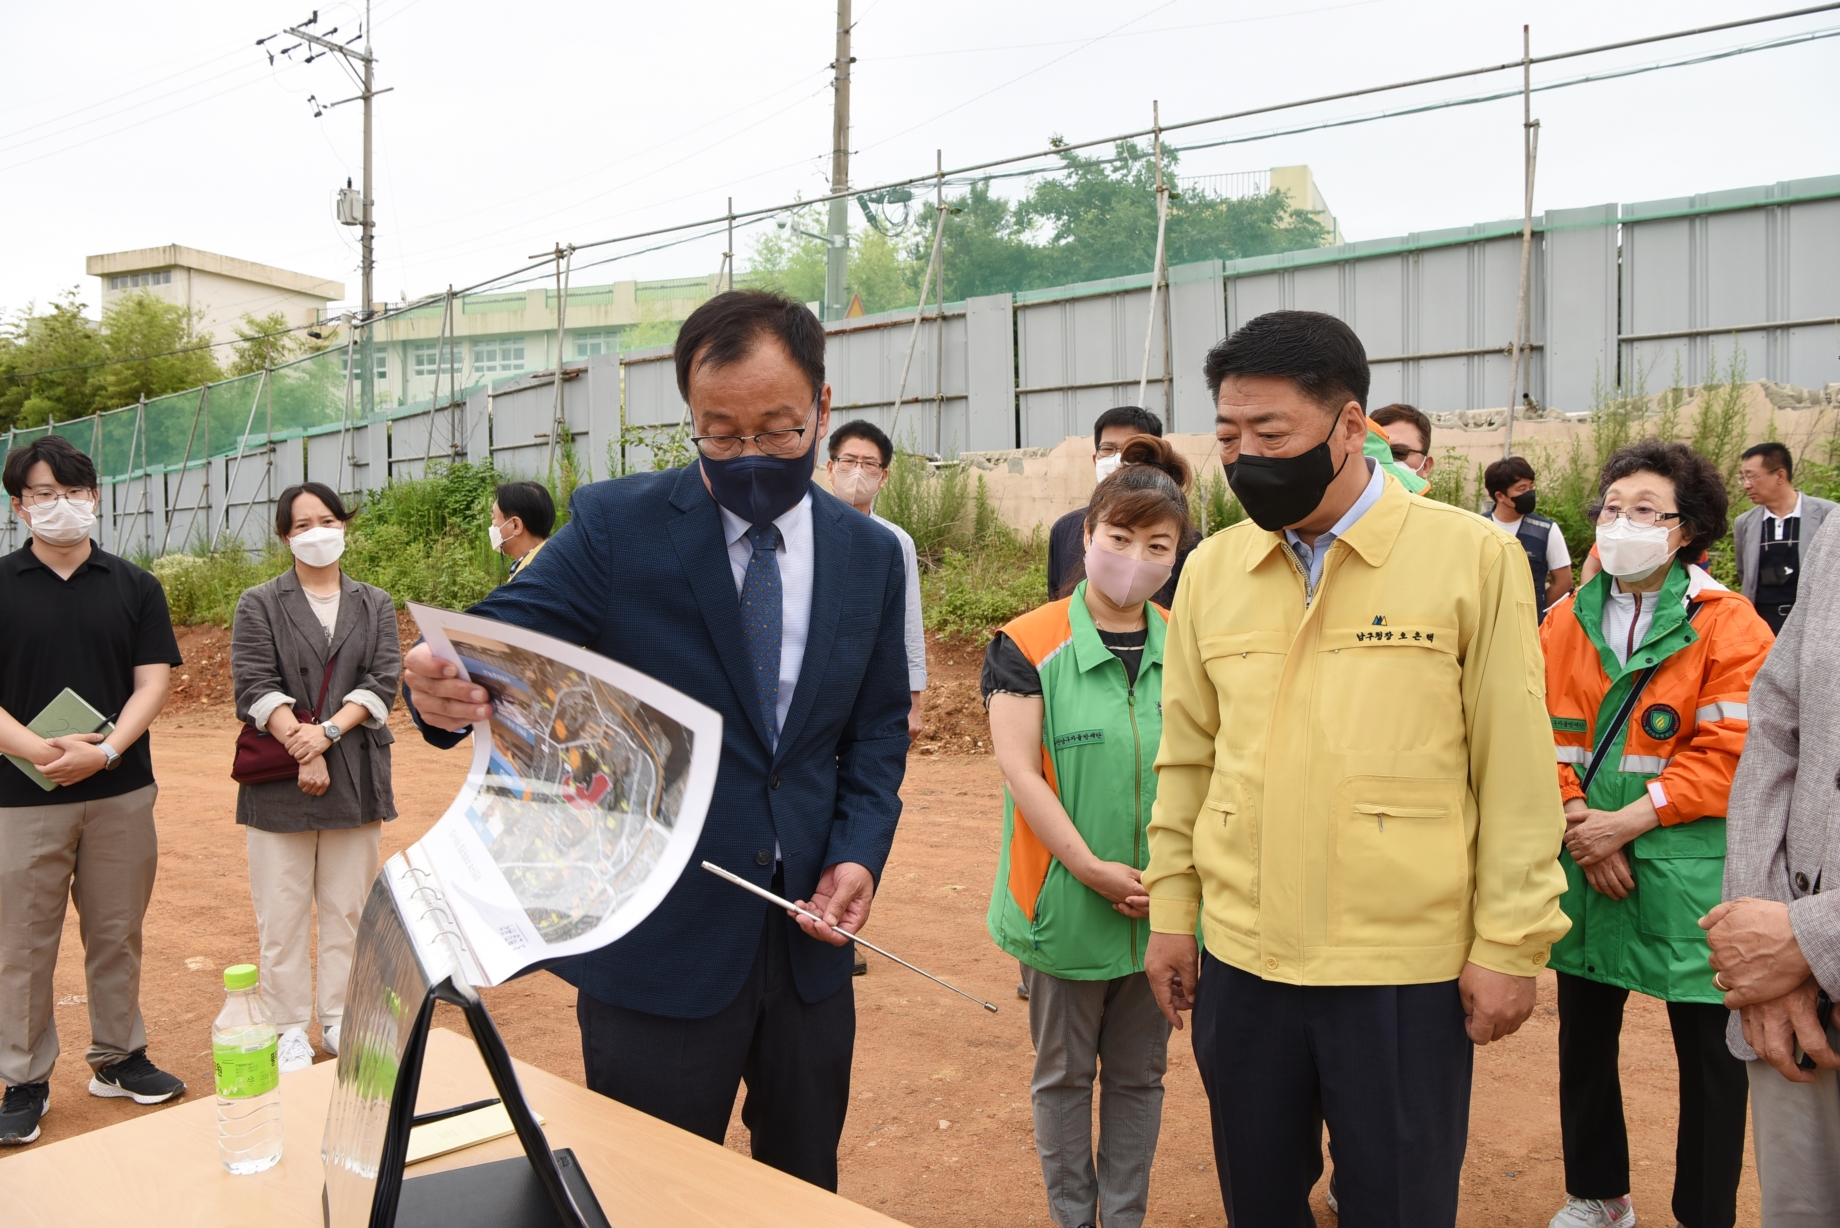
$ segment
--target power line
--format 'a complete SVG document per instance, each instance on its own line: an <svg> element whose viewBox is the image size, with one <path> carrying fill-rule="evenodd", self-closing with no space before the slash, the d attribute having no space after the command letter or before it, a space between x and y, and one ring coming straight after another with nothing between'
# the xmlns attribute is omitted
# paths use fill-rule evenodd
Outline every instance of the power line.
<svg viewBox="0 0 1840 1228"><path fill-rule="evenodd" d="M1517 60L1318 96L1162 125L1164 133L1326 103L1521 68L1524 61ZM1840 10L1840 0L1829 3L1529 58L1528 64L1543 64L1616 50L1831 11ZM970 164L943 174L958 177L989 169L1058 156L1064 153L1151 136L1153 129L1142 129L1078 142L1058 142L1047 149ZM736 212L737 219L773 214L793 208L827 203L833 199L932 182L938 172L899 179L839 193ZM727 216L703 219L574 245L576 251L695 228L704 228L726 220Z"/></svg>

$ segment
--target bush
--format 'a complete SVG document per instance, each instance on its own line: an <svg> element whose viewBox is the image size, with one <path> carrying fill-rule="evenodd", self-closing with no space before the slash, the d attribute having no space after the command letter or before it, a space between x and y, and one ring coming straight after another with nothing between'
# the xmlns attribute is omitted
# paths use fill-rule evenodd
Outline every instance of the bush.
<svg viewBox="0 0 1840 1228"><path fill-rule="evenodd" d="M278 576L293 562L285 547L276 546L255 557L240 548L228 548L205 554L170 554L151 561L148 568L163 585L174 625L230 625L240 596L246 589Z"/></svg>
<svg viewBox="0 0 1840 1228"><path fill-rule="evenodd" d="M503 559L491 550L487 533L493 494L502 477L488 461L476 465L464 462L432 467L428 478L398 481L383 489L366 493L360 513L351 523L342 565L349 576L389 592L400 609L407 600L459 610L482 598L504 579Z"/></svg>
<svg viewBox="0 0 1840 1228"><path fill-rule="evenodd" d="M1025 538L1006 526L970 550L947 549L936 567L923 568L921 582L924 625L943 639L960 639L983 645L1005 623L1047 601L1046 537L1038 527Z"/></svg>

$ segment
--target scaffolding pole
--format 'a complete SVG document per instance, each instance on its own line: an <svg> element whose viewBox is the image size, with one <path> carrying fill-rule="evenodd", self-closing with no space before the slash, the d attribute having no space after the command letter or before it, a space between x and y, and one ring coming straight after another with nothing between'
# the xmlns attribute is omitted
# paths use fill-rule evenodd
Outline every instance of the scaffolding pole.
<svg viewBox="0 0 1840 1228"><path fill-rule="evenodd" d="M1523 393L1523 372L1529 365L1527 357L1530 323L1528 310L1534 190L1539 124L1531 118L1531 77L1530 26L1523 25L1523 121L1524 199L1522 243L1516 320L1511 368L1511 385L1507 405L1503 451L1504 458L1513 454L1513 426Z"/></svg>
<svg viewBox="0 0 1840 1228"><path fill-rule="evenodd" d="M355 481L356 457L351 442L353 428L351 423L353 406L354 343L357 327L349 315L347 319L345 396L341 422L338 465L335 474L334 491L342 495L353 493L345 488L345 473L348 461Z"/></svg>
<svg viewBox="0 0 1840 1228"><path fill-rule="evenodd" d="M557 284L557 337L553 392L553 418L549 435L545 474L553 479L557 445L562 433L569 430L566 420L564 394L564 363L563 352L565 337L566 303L574 249L557 244L555 251ZM572 431L569 441L572 447Z"/></svg>
<svg viewBox="0 0 1840 1228"><path fill-rule="evenodd" d="M269 368L265 366L260 376L257 390L252 402L245 429L239 441L238 451L226 478L225 488L226 501L222 528L227 529L235 487L236 478L240 473L240 465L246 451L250 435L253 430L253 420L262 401L269 377ZM214 552L217 546L218 536L215 516L212 516L213 527L208 549ZM246 523L248 514L246 509L243 523L239 524L237 532L239 537Z"/></svg>
<svg viewBox="0 0 1840 1228"><path fill-rule="evenodd" d="M1156 329L1158 305L1165 281L1165 242L1168 205L1168 189L1163 172L1160 114L1160 103L1153 101L1153 122L1155 169L1155 190L1157 202L1157 232L1152 274L1151 292L1139 385L1136 404L1144 408L1152 343ZM1170 429L1168 408L1169 390L1166 384L1165 429ZM1167 333L1165 329L1165 359L1168 366Z"/></svg>
<svg viewBox="0 0 1840 1228"><path fill-rule="evenodd" d="M936 150L936 221L931 253L924 274L906 356L897 388L889 436L895 447L899 450L898 425L907 381L916 347L928 293L936 270L940 262L946 211L943 200L943 152Z"/></svg>
<svg viewBox="0 0 1840 1228"><path fill-rule="evenodd" d="M211 385L207 383L201 387L199 400L180 469L180 485L182 490L200 420L206 412ZM168 551L175 507L166 508L165 525L160 552L163 557ZM196 499L190 509L195 515L199 505ZM145 453L145 445L143 441L143 456ZM208 462L206 476L208 481Z"/></svg>

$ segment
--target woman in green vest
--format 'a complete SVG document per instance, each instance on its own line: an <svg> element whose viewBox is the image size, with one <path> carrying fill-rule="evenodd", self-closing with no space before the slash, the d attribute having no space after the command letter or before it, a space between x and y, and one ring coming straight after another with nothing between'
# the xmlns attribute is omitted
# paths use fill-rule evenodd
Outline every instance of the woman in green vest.
<svg viewBox="0 0 1840 1228"><path fill-rule="evenodd" d="M1064 1227L1138 1228L1145 1216L1150 1169L1159 1132L1169 1026L1158 1010L1144 973L1149 901L1140 877L1149 857L1145 832L1157 789L1153 766L1161 731L1161 675L1167 613L1147 600L1167 579L1188 526L1187 463L1162 439L1138 435L1121 450L1124 464L1096 489L1085 517L1085 576L1068 597L1041 607L1007 624L988 647L982 678L995 754L1007 785L1002 851L986 924L995 943L1022 962L1036 1059L1031 1086L1036 1138L1053 1222ZM1091 1125L1094 1076L1103 1086L1096 1171Z"/></svg>

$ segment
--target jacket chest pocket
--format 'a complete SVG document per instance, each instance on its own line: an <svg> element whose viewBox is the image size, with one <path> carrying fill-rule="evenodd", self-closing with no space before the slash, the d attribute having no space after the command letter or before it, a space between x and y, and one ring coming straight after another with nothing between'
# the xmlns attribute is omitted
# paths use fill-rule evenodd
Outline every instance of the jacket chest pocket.
<svg viewBox="0 0 1840 1228"><path fill-rule="evenodd" d="M1452 737L1460 727L1462 707L1460 669L1456 654L1456 631L1444 628L1419 626L1324 630L1317 656L1319 673L1318 712L1331 746L1341 752L1409 752L1432 749L1439 736Z"/></svg>
<svg viewBox="0 0 1840 1228"><path fill-rule="evenodd" d="M1467 935L1465 905L1473 886L1458 782L1409 778L1353 777L1341 784L1334 805L1334 848L1328 887L1328 932L1331 945L1392 947L1444 945L1460 941Z"/></svg>
<svg viewBox="0 0 1840 1228"><path fill-rule="evenodd" d="M1221 749L1229 754L1238 752L1263 760L1264 732L1270 721L1278 686L1289 650L1290 636L1277 632L1252 632L1202 637L1197 646L1218 708L1220 730L1225 735ZM1255 737L1247 737L1247 731L1259 731Z"/></svg>

